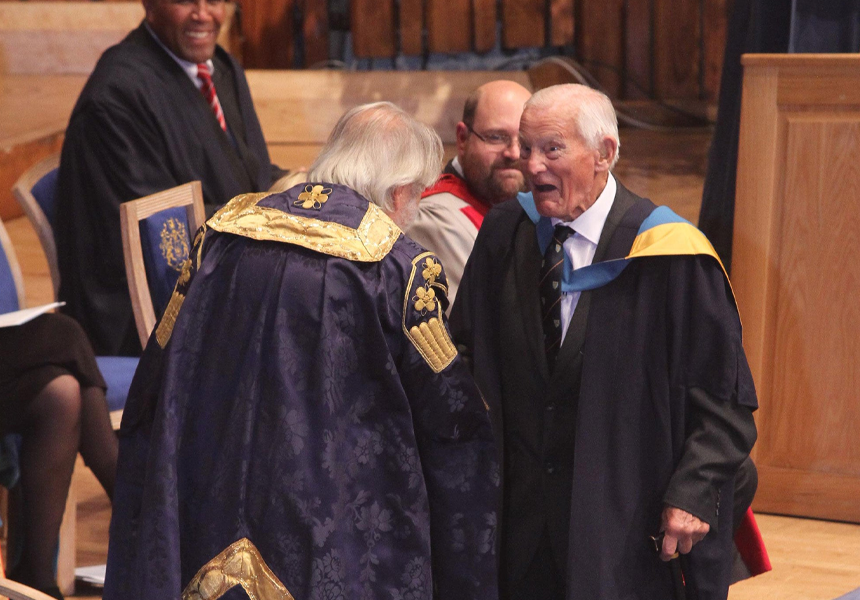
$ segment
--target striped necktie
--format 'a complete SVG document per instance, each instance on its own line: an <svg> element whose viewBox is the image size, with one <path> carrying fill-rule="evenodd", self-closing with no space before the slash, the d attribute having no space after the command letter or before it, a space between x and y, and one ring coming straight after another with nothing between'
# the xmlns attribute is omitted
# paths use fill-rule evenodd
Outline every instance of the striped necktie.
<svg viewBox="0 0 860 600"><path fill-rule="evenodd" d="M562 296L561 286L564 270L564 242L573 232L568 226L560 224L555 227L553 237L544 254L544 258L540 272L539 295L540 293L542 325L544 334L544 345L549 372L553 372L557 355L561 344L562 334L561 300Z"/></svg>
<svg viewBox="0 0 860 600"><path fill-rule="evenodd" d="M209 105L219 123L221 128L226 132L227 128L223 112L217 96L212 76L206 63L201 63L197 64L198 71L197 76L202 82L201 92Z"/></svg>

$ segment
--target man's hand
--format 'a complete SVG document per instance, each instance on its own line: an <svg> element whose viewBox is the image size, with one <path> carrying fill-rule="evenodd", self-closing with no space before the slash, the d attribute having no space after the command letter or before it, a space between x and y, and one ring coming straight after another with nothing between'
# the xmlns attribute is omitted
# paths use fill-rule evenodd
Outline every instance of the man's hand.
<svg viewBox="0 0 860 600"><path fill-rule="evenodd" d="M689 553L694 545L703 539L710 529L708 524L691 514L681 509L667 505L662 514L662 529L665 533L663 540L660 558L665 561L669 560L678 552L685 554Z"/></svg>

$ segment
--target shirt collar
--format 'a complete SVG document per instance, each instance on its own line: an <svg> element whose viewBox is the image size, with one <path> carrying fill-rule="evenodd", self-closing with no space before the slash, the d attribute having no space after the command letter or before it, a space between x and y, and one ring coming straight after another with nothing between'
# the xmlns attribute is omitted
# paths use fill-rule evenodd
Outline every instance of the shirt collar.
<svg viewBox="0 0 860 600"><path fill-rule="evenodd" d="M145 28L159 45L183 70L198 88L202 87L202 82L197 78L198 71L197 64L177 57L159 38L146 21L144 21ZM215 69L213 60L209 59L205 63L209 69L210 73L214 76Z"/></svg>
<svg viewBox="0 0 860 600"><path fill-rule="evenodd" d="M551 219L553 226L563 223L585 238L590 242L597 245L604 225L614 201L617 189L617 184L610 172L605 186L593 205L572 221L564 222L556 218Z"/></svg>
<svg viewBox="0 0 860 600"><path fill-rule="evenodd" d="M460 164L458 156L455 156L451 162L452 167L462 179L465 179L464 173L461 164Z"/></svg>

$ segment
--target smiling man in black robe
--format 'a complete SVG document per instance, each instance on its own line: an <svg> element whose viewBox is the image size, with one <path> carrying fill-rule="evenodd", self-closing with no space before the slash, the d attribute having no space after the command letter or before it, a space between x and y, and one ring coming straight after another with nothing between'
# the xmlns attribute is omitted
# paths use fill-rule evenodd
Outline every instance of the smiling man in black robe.
<svg viewBox="0 0 860 600"><path fill-rule="evenodd" d="M662 561L680 551L688 597L709 600L727 597L732 560L733 485L736 473L747 458L757 435L752 414L758 403L741 343L741 325L728 281L711 246L698 230L669 211L631 193L609 174L619 154L617 120L609 99L585 86L571 85L542 89L527 102L520 124L521 167L532 193L493 208L486 217L465 270L451 319L455 340L471 354L474 375L488 403L503 462L503 506L500 527L503 599L672 600L678 571ZM659 554L650 538L664 532Z"/></svg>
<svg viewBox="0 0 860 600"><path fill-rule="evenodd" d="M133 354L140 351L125 276L120 231L119 204L194 180L201 180L208 215L238 193L265 191L283 172L271 164L243 70L233 58L215 43L225 16L224 0L144 0L146 20L119 44L105 51L81 94L70 119L62 152L54 225L61 278L59 298L67 302L65 311L80 322L90 337L97 354Z"/></svg>

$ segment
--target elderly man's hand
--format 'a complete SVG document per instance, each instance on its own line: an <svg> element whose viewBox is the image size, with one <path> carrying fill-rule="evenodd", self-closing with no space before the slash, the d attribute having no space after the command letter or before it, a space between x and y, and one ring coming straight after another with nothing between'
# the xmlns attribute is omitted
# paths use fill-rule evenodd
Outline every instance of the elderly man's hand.
<svg viewBox="0 0 860 600"><path fill-rule="evenodd" d="M667 505L662 514L662 529L665 533L660 554L661 559L665 561L670 560L677 551L683 554L689 553L693 546L704 538L710 529L708 524L691 514L679 508Z"/></svg>

